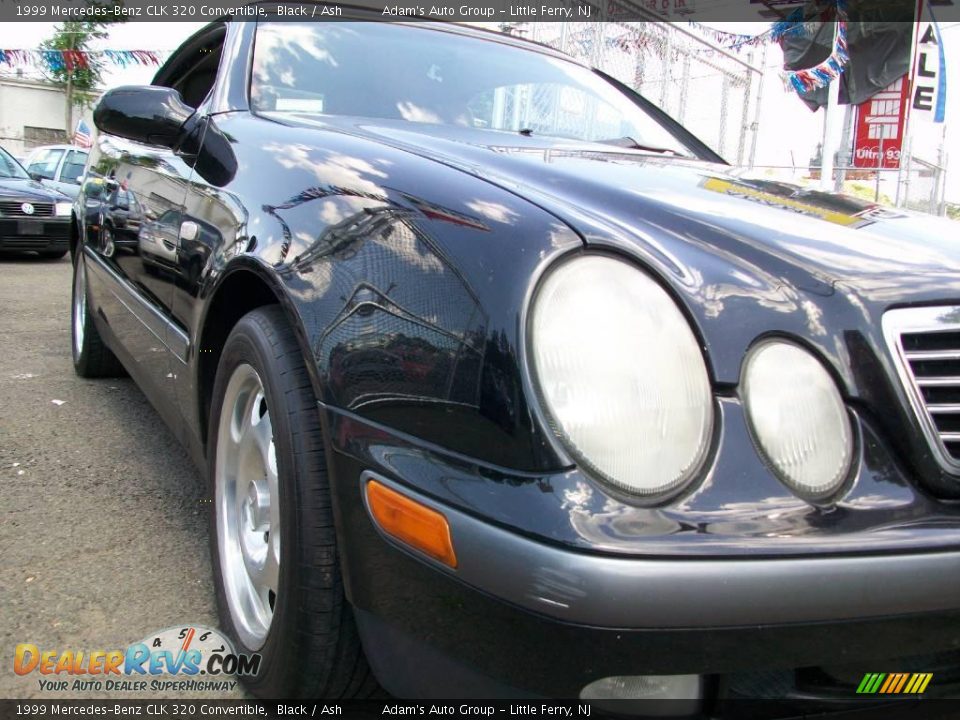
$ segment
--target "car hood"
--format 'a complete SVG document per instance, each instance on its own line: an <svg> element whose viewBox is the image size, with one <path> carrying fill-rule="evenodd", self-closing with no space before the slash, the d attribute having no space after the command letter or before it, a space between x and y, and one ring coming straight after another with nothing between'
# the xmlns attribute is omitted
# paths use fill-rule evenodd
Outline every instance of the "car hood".
<svg viewBox="0 0 960 720"><path fill-rule="evenodd" d="M285 114L275 119L291 124L319 126L359 135L431 158L507 187L560 216L583 233L586 243L593 243L580 218L616 229L620 237L646 251L652 243L670 257L683 257L674 244L711 246L717 254L739 260L803 289L819 292L842 285L844 289L886 304L911 300L960 299L960 257L955 238L958 225L951 220L886 208L858 198L813 190L793 183L781 182L723 165L593 143L570 142L463 128L401 122L318 118Z"/></svg>
<svg viewBox="0 0 960 720"><path fill-rule="evenodd" d="M55 202L69 199L69 197L55 189L48 187L37 181L32 179L8 178L0 178L0 199L14 199L31 200L43 202Z"/></svg>

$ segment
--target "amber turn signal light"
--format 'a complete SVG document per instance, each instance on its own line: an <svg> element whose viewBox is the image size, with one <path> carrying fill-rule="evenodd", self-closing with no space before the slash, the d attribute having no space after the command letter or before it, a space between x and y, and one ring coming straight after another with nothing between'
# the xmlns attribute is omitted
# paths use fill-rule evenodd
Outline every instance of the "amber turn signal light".
<svg viewBox="0 0 960 720"><path fill-rule="evenodd" d="M457 568L457 561L453 546L448 522L442 514L389 488L373 479L366 483L366 494L368 505L375 520L384 532L400 541L453 568Z"/></svg>

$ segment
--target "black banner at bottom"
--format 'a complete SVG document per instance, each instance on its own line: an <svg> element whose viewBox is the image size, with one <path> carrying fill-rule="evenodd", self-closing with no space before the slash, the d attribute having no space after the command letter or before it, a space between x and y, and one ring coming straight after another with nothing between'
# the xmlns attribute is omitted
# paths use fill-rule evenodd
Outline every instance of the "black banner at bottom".
<svg viewBox="0 0 960 720"><path fill-rule="evenodd" d="M284 701L158 700L106 700L0 700L0 719L42 720L64 718L120 718L141 717L177 720L184 718L230 718L238 720L275 720L279 718L396 718L400 717L449 718L551 718L692 718L707 720L737 719L762 720L815 717L828 718L903 720L921 717L936 720L960 717L960 700L926 699L865 701L858 698L849 702L830 702L803 700L723 700L706 707L687 701L598 701L593 702L553 700L508 701L502 700L417 700Z"/></svg>

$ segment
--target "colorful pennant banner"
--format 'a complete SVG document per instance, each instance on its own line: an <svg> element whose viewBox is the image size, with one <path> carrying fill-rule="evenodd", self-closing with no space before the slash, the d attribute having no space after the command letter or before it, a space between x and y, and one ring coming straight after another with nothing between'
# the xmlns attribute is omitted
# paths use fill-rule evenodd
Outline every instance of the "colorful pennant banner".
<svg viewBox="0 0 960 720"><path fill-rule="evenodd" d="M705 36L709 38L726 50L738 51L744 48L754 47L777 42L783 37L789 35L800 35L809 36L815 34L820 26L820 21L805 21L802 10L798 8L791 13L787 18L774 24L766 31L757 35L750 35L731 33L714 28L695 21L689 21L689 25Z"/></svg>
<svg viewBox="0 0 960 720"><path fill-rule="evenodd" d="M847 20L845 0L836 0L830 4L836 8L836 21L833 48L829 57L812 68L782 72L781 76L786 87L799 93L804 94L825 86L841 75L849 59L847 39ZM754 36L729 33L690 20L690 25L725 49L737 51L746 47L754 47L769 43L780 42L784 37L798 35L810 37L816 34L823 25L820 21L805 20L802 8L797 8L783 20L776 22L765 32Z"/></svg>
<svg viewBox="0 0 960 720"><path fill-rule="evenodd" d="M781 72L781 77L786 88L795 90L798 94L804 94L828 85L842 74L845 66L849 61L847 34L847 18L845 0L836 0L836 18L833 47L831 54L823 61L814 67L800 70L788 70Z"/></svg>
<svg viewBox="0 0 960 720"><path fill-rule="evenodd" d="M161 52L150 50L99 50L95 51L36 49L0 49L0 64L5 64L11 67L31 67L53 71L80 69L88 67L96 60L104 60L116 66L125 67L132 65L158 65L162 62Z"/></svg>

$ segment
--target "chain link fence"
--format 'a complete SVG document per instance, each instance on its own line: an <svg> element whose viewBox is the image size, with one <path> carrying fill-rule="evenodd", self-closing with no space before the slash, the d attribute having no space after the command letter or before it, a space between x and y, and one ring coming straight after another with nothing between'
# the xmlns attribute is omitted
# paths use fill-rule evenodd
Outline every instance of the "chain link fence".
<svg viewBox="0 0 960 720"><path fill-rule="evenodd" d="M518 23L505 25L504 31L551 46L599 69L635 89L676 119L728 161L737 165L751 164L754 155L759 124L759 105L762 71L749 62L716 46L680 25L661 22L576 22L570 23Z"/></svg>
<svg viewBox="0 0 960 720"><path fill-rule="evenodd" d="M819 168L814 164L794 167L756 165L757 137L760 129L766 45L739 53L726 51L681 23L651 22L566 22L562 23L510 23L500 26L503 31L554 47L624 82L668 113L733 165L750 168L756 174L809 186L819 182ZM945 214L945 167L904 152L900 169L878 171L855 168L839 159L845 180L835 189L886 205L940 215Z"/></svg>
<svg viewBox="0 0 960 720"><path fill-rule="evenodd" d="M904 165L896 201L897 206L937 215L944 215L946 210L945 194L945 168L939 165L908 154L902 161Z"/></svg>
<svg viewBox="0 0 960 720"><path fill-rule="evenodd" d="M833 190L890 207L903 208L935 215L947 215L947 204L945 200L946 168L904 151L901 158L901 167L894 169L867 169L839 163L835 167ZM819 187L821 174L818 161L814 160L808 166L774 165L755 165L749 170L755 176L805 187Z"/></svg>

